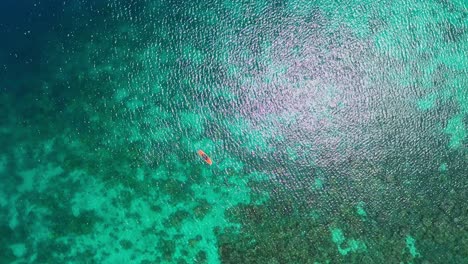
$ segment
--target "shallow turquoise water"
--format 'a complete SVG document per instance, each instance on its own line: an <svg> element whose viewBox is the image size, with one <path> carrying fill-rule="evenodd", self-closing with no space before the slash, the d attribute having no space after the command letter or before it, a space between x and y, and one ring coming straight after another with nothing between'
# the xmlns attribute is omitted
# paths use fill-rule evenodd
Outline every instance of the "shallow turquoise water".
<svg viewBox="0 0 468 264"><path fill-rule="evenodd" d="M0 263L468 263L468 155L467 151L468 97L468 4L464 1L346 1L152 1L45 1L29 4L6 0L0 4L0 151ZM196 153L201 148L213 159L213 166L206 165Z"/></svg>

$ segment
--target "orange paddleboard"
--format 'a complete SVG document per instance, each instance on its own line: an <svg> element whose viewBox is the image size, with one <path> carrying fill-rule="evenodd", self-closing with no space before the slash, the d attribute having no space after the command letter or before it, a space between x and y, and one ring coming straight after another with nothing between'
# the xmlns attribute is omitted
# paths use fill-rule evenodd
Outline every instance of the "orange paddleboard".
<svg viewBox="0 0 468 264"><path fill-rule="evenodd" d="M207 155L204 151L200 150L198 150L197 153L198 153L200 157L202 157L207 164L212 165L212 161Z"/></svg>

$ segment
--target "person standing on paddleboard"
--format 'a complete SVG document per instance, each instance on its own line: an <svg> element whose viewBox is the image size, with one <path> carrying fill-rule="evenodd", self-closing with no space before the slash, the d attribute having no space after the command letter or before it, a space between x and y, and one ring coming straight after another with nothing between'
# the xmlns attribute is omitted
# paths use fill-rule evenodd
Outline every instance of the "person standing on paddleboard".
<svg viewBox="0 0 468 264"><path fill-rule="evenodd" d="M202 157L207 164L212 165L212 161L210 157L208 157L208 156L204 151L200 150L197 151L197 152L200 157Z"/></svg>

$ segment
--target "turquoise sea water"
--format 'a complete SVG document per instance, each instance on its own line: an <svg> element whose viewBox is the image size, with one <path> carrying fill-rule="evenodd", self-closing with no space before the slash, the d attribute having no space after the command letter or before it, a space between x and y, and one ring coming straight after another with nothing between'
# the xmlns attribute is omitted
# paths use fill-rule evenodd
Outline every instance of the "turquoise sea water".
<svg viewBox="0 0 468 264"><path fill-rule="evenodd" d="M5 0L0 5L0 263L401 263L468 263L468 52L468 4L465 0L391 1L311 1L307 0L267 1L151 1L95 0L26 2ZM196 153L201 148L214 160L210 167Z"/></svg>

